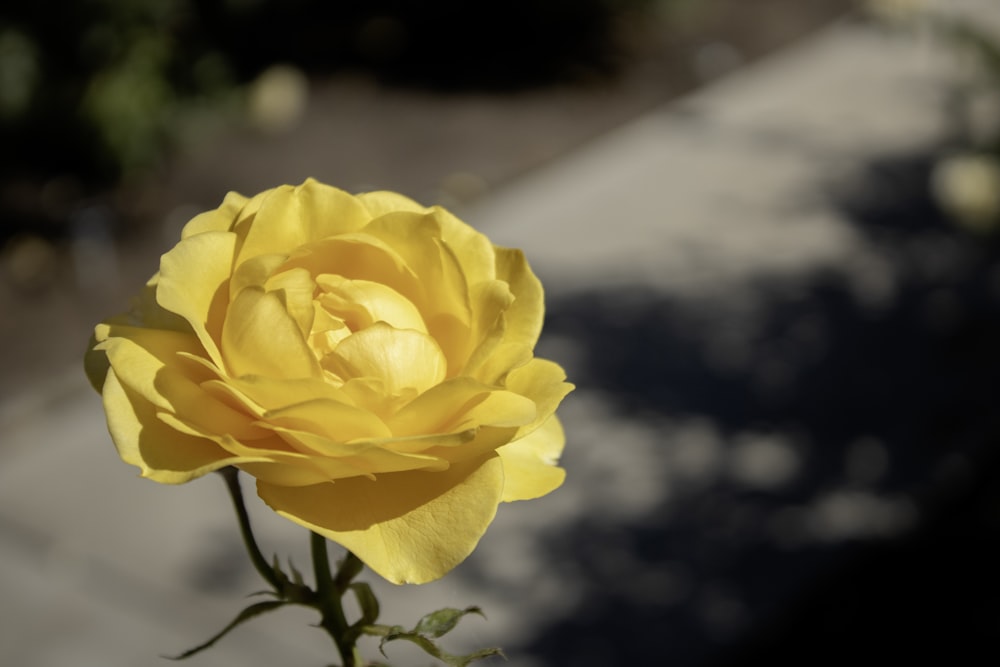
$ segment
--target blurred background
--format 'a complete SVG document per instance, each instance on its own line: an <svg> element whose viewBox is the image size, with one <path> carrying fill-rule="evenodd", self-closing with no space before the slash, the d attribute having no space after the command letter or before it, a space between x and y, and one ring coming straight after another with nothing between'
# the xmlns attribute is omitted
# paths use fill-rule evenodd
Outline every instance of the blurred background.
<svg viewBox="0 0 1000 667"><path fill-rule="evenodd" d="M21 3L0 13L0 204L4 311L17 307L22 323L30 310L47 325L89 333L96 311L119 309L194 212L215 207L229 190L251 193L311 176L351 191L392 188L426 203L442 203L458 210L496 188L661 103L798 38L843 13L848 0L760 0L750 4L736 0L608 0L513 2L487 12L456 2L271 2L264 0L97 0L93 2ZM18 335L21 323L3 329L8 378L34 377L43 358L62 366L79 356L74 348L55 353L47 342ZM53 11L65 18L55 26Z"/></svg>
<svg viewBox="0 0 1000 667"><path fill-rule="evenodd" d="M392 188L427 204L442 203L502 244L523 247L548 289L548 317L540 354L562 362L579 389L565 402L567 486L543 501L505 507L475 555L444 581L417 589L378 585L387 622L408 623L436 606L483 605L490 621L466 620L459 644L501 644L517 666L827 664L939 656L956 662L989 650L1000 628L1000 454L1000 414L993 406L1000 371L1000 6L993 0L550 0L502 4L237 0L94 0L22 4L0 10L0 629L0 663L23 666L152 664L207 637L234 615L243 596L259 587L244 556L218 479L170 490L140 481L114 457L98 401L84 381L79 363L94 322L122 310L194 213L217 206L228 190L249 194L311 176L351 191ZM320 664L331 655L308 617L284 613L248 624L191 665ZM303 536L257 507L265 548L306 561ZM414 654L389 653L400 664L427 664Z"/></svg>

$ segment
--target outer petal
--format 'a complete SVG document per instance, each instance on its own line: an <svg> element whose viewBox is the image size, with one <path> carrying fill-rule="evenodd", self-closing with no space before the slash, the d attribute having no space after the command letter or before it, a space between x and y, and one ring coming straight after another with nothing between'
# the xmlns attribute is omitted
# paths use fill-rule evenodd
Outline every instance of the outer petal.
<svg viewBox="0 0 1000 667"><path fill-rule="evenodd" d="M184 318L188 322L212 360L218 365L223 365L215 336L220 333L229 297L226 287L231 274L236 236L227 232L207 232L184 239L161 258L161 267L156 294L157 302L164 308Z"/></svg>
<svg viewBox="0 0 1000 667"><path fill-rule="evenodd" d="M212 441L180 433L158 419L154 407L138 395L122 387L114 372L109 372L103 387L103 399L109 430L122 461L140 468L142 476L161 483L180 484L226 466L265 458L232 456Z"/></svg>
<svg viewBox="0 0 1000 667"><path fill-rule="evenodd" d="M379 575L394 583L425 583L442 577L470 554L493 519L502 493L504 475L502 462L496 455L453 465L449 470L440 472L411 472L381 475L375 480L356 478L306 487L290 488L258 483L259 496L279 514L342 545L353 552Z"/></svg>
<svg viewBox="0 0 1000 667"><path fill-rule="evenodd" d="M496 270L498 279L506 281L515 297L513 304L505 313L507 329L505 336L506 340L534 346L540 334L544 317L544 298L541 284L528 265L522 251L514 249L496 248Z"/></svg>
<svg viewBox="0 0 1000 667"><path fill-rule="evenodd" d="M284 186L270 191L251 220L240 223L239 230L243 239L238 254L238 262L263 254L286 253L305 244L339 234L356 231L371 219L370 214L356 198L336 188L309 179L299 187Z"/></svg>
<svg viewBox="0 0 1000 667"><path fill-rule="evenodd" d="M433 212L440 225L442 238L453 251L460 262L468 283L471 286L483 281L497 279L495 264L495 248L486 236L462 221L445 209L434 206Z"/></svg>
<svg viewBox="0 0 1000 667"><path fill-rule="evenodd" d="M84 356L84 370L91 384L99 393L110 365L105 349L97 345L116 335L115 330L119 327L140 327L147 330L184 333L197 342L190 325L182 318L162 308L156 301L156 284L159 279L158 273L150 279L139 294L132 301L130 311L108 319L96 325Z"/></svg>
<svg viewBox="0 0 1000 667"><path fill-rule="evenodd" d="M557 417L553 415L539 428L524 438L498 448L497 452L500 456L504 466L505 480L503 495L503 502L532 499L546 495L560 486L565 478L565 470L556 466L565 444L565 435L561 424Z"/></svg>
<svg viewBox="0 0 1000 667"><path fill-rule="evenodd" d="M187 420L219 433L227 433L239 438L255 439L268 434L252 424L252 417L217 399L203 388L197 375L207 375L202 368L178 356L180 352L197 343L191 336L169 332L127 327L115 327L116 336L103 343L117 379L125 387L141 396L158 410L184 416Z"/></svg>
<svg viewBox="0 0 1000 667"><path fill-rule="evenodd" d="M482 382L489 384L502 384L506 377L512 370L520 367L531 361L533 357L533 350L528 346L517 343L502 342L492 347L489 355L484 358L480 357L479 362L475 368L469 368L472 375Z"/></svg>
<svg viewBox="0 0 1000 667"><path fill-rule="evenodd" d="M399 211L406 211L418 213L425 213L427 209L411 199L397 193L389 191L375 191L357 195L357 199L361 202L370 213L373 218L379 217L387 213Z"/></svg>
<svg viewBox="0 0 1000 667"><path fill-rule="evenodd" d="M146 328L183 332L194 335L192 329L186 320L172 312L164 309L156 300L156 291L160 277L158 272L146 284L137 296L130 303L130 310L120 318L120 322L142 326ZM108 323L113 323L119 320L111 319Z"/></svg>
<svg viewBox="0 0 1000 667"><path fill-rule="evenodd" d="M539 426L549 415L553 414L561 401L575 386L565 381L565 372L558 364L541 358L534 358L525 365L515 369L508 374L506 384L507 389L529 398L534 401L537 407L537 417L535 421L521 428L520 435L526 435Z"/></svg>
<svg viewBox="0 0 1000 667"><path fill-rule="evenodd" d="M182 239L201 233L209 231L229 231L235 222L239 213L249 200L245 197L235 192L229 192L225 197L221 206L216 209L204 212L191 219L184 227L181 234Z"/></svg>

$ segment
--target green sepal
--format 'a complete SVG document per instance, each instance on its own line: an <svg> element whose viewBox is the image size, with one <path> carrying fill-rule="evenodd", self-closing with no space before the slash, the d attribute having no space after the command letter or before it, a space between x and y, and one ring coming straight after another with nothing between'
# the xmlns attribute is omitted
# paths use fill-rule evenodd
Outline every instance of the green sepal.
<svg viewBox="0 0 1000 667"><path fill-rule="evenodd" d="M289 558L288 565L289 569L292 575L292 581L296 587L300 587L304 586L304 579L302 574L294 565Z"/></svg>
<svg viewBox="0 0 1000 667"><path fill-rule="evenodd" d="M279 608L290 603L283 600L270 600L252 604L244 609L225 627L218 633L205 642L176 656L163 656L172 660L182 660L209 648L231 631L243 623L259 615Z"/></svg>

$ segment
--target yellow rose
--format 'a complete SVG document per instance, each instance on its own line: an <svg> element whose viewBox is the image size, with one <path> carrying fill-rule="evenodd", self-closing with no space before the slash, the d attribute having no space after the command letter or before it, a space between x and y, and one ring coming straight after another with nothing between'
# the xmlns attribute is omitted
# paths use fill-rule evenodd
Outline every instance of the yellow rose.
<svg viewBox="0 0 1000 667"><path fill-rule="evenodd" d="M379 192L354 196L310 179L298 187L282 186L248 199L232 192L218 209L198 215L185 226L180 242L162 257L159 271L148 283L131 312L99 324L85 362L89 378L102 394L109 430L121 458L158 483L181 483L230 465L256 477L258 495L279 514L350 549L376 572L394 583L424 583L442 576L470 554L497 512L498 502L536 498L560 486L565 472L556 466L565 438L554 410L571 388L558 364L532 357L543 319L543 291L520 251L493 246L487 238L441 208L425 208L395 193Z"/></svg>

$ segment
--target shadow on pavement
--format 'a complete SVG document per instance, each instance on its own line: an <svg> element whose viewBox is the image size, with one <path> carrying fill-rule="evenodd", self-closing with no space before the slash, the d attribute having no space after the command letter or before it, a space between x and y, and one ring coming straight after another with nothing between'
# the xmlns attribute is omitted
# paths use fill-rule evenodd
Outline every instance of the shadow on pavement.
<svg viewBox="0 0 1000 667"><path fill-rule="evenodd" d="M550 665L646 664L654 658L670 665L831 664L866 658L902 658L938 652L953 659L983 649L1000 628L1000 587L991 575L1000 556L1000 413L994 408L1000 372L1000 247L994 240L969 235L948 223L926 194L930 157L913 156L872 166L860 189L839 197L836 204L886 263L875 295L859 290L857 276L830 273L807 276L798 284L762 283L743 295L695 300L629 289L578 294L550 303L547 330L550 347L573 351L565 361L582 392L591 392L621 418L643 423L654 436L651 461L663 481L663 498L650 510L621 523L590 516L549 532L545 558L570 575L579 592L573 614L538 630L537 639L523 651ZM611 437L596 456L614 459L619 444ZM696 466L684 452L701 452ZM572 478L572 433L567 463Z"/></svg>

